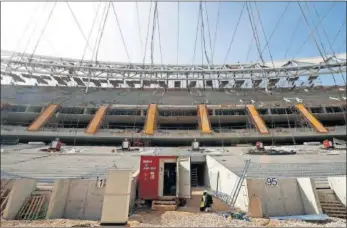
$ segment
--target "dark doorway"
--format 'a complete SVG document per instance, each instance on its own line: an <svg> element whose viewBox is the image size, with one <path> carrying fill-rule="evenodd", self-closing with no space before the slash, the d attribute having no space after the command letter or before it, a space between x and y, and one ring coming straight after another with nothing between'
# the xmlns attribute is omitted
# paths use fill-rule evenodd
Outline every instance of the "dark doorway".
<svg viewBox="0 0 347 228"><path fill-rule="evenodd" d="M203 162L199 163L192 163L191 166L191 186L194 187L203 186L205 185L204 181L205 163Z"/></svg>
<svg viewBox="0 0 347 228"><path fill-rule="evenodd" d="M166 196L175 196L176 194L176 170L177 164L175 163L164 163L164 184L163 195Z"/></svg>

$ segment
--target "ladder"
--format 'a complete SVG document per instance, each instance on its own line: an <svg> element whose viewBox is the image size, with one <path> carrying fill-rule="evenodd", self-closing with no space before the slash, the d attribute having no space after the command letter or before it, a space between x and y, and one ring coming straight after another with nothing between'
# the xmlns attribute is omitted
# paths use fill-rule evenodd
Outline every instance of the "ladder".
<svg viewBox="0 0 347 228"><path fill-rule="evenodd" d="M247 171L249 167L250 161L252 160L248 159L247 159L245 163L245 165L240 177L239 177L238 181L234 187L232 193L230 194L231 198L229 197L228 201L227 202L230 207L230 208L234 208L235 204L242 186L243 183L246 176Z"/></svg>
<svg viewBox="0 0 347 228"><path fill-rule="evenodd" d="M198 185L198 175L197 168L195 168L191 170L191 186L193 187L197 187Z"/></svg>
<svg viewBox="0 0 347 228"><path fill-rule="evenodd" d="M232 191L229 195L225 193L216 191L210 192L213 195L220 200L225 203L232 209L233 209L240 191L243 184L245 177L246 179L246 174L250 164L251 160L249 159L247 159L244 167L240 177L239 178L237 182L234 186Z"/></svg>

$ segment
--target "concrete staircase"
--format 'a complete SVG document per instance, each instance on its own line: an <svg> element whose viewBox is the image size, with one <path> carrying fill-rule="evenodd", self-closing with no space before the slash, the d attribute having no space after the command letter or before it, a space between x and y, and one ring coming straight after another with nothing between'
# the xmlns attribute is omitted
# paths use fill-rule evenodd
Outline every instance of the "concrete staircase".
<svg viewBox="0 0 347 228"><path fill-rule="evenodd" d="M330 217L334 217L346 219L346 208L340 201L336 195L333 189L331 189L328 181L326 177L322 177L318 178L314 178L316 186L316 189L323 213L325 213Z"/></svg>

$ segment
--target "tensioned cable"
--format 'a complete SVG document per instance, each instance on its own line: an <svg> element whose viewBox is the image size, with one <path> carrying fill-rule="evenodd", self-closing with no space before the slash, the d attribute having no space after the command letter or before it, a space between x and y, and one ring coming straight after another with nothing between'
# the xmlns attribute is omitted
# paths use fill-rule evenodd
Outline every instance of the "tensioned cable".
<svg viewBox="0 0 347 228"><path fill-rule="evenodd" d="M39 5L35 8L33 13L27 23L21 37L18 41L16 47L11 56L7 65L5 69L5 73L6 71L8 74L11 69L9 68L12 60L16 54L15 50L19 49L19 46L23 40L24 37L33 20L35 15L36 15L37 10L39 9ZM21 60L30 42L33 35L31 35L28 42L27 43L23 52L21 56ZM37 22L34 27L34 31L33 34L35 32L38 24ZM12 84L14 80L12 76L9 83ZM47 4L46 2L44 6L48 5ZM43 8L44 10L44 7Z"/></svg>
<svg viewBox="0 0 347 228"><path fill-rule="evenodd" d="M143 54L143 45L142 38L141 29L139 17L138 5L138 1L136 0L135 5L136 3L136 10L137 20L138 28L139 36L141 51L141 57Z"/></svg>
<svg viewBox="0 0 347 228"><path fill-rule="evenodd" d="M157 16L156 15L157 19L157 27L158 31L159 47L160 53L161 65L163 66L162 50L161 39L160 32L160 28L159 23L160 25L159 20L159 10L158 8L156 12Z"/></svg>
<svg viewBox="0 0 347 228"><path fill-rule="evenodd" d="M249 16L250 16L253 27L252 27L255 37L254 35L257 45L258 53L261 59L263 65L265 65L265 63L262 53L260 52L260 48L261 44L260 43L260 39L257 28L254 22L255 20L255 18L253 12L252 6L249 2L247 5L248 13L249 11ZM250 7L250 11L249 9Z"/></svg>
<svg viewBox="0 0 347 228"><path fill-rule="evenodd" d="M287 46L287 48L284 55L284 59L286 59L288 53L292 44L296 33L299 27L302 17L301 15L300 15L297 21L296 26L293 33L292 34L290 41L290 42Z"/></svg>
<svg viewBox="0 0 347 228"><path fill-rule="evenodd" d="M346 20L343 20L343 22L340 27L331 44L331 50L336 41L338 36L339 36L340 33L343 27L344 29L346 26ZM344 41L343 43L345 43Z"/></svg>
<svg viewBox="0 0 347 228"><path fill-rule="evenodd" d="M54 2L54 4L48 18L47 19L45 24L44 27L41 32L38 40L31 55L31 59L33 57L40 42L43 34L45 31L50 20L56 6L57 2Z"/></svg>
<svg viewBox="0 0 347 228"><path fill-rule="evenodd" d="M79 30L80 30L80 31L82 35L85 40L86 42L87 40L87 39L80 24L75 15L71 7L70 6L69 2L66 2L67 5L77 25ZM88 43L88 47L91 51L92 49L89 44L89 42L86 43Z"/></svg>
<svg viewBox="0 0 347 228"><path fill-rule="evenodd" d="M211 60L213 66L214 58L215 48L217 36L218 27L219 23L220 11L221 5L221 1L219 1L218 5L218 9L217 18L215 30L213 41L212 54L212 58Z"/></svg>
<svg viewBox="0 0 347 228"><path fill-rule="evenodd" d="M327 56L327 52L323 44L322 39L319 32L319 29L317 29L316 32L318 38L319 44L320 42L320 47L321 47L323 51L321 52L323 52L325 57ZM305 2L306 8L309 13L310 11L309 7L307 3L307 2ZM312 21L313 26L315 26L315 23L313 19L311 19ZM317 11L316 14L318 17L319 19L319 15L317 15ZM324 30L324 26L320 26L323 27ZM318 42L317 43L318 45Z"/></svg>
<svg viewBox="0 0 347 228"><path fill-rule="evenodd" d="M323 31L327 41L328 41L329 46L332 53L335 58L336 56L336 55L333 49L332 44L330 41L326 31L324 27L322 26ZM313 6L313 8L317 16L320 17L320 16L314 4L312 3L311 3ZM344 77L341 71L340 72L340 73L345 84L346 84L345 78ZM334 78L335 83L336 85L336 80L334 74L332 74ZM307 8L308 6L306 2ZM326 55L328 54L326 53L325 53ZM323 47L323 44L322 45Z"/></svg>
<svg viewBox="0 0 347 228"><path fill-rule="evenodd" d="M26 55L26 51L28 47L31 42L32 38L33 38L38 26L38 23L36 22L31 35L30 36L28 42L27 42L25 47L22 53L21 58L22 59L24 55L25 53ZM48 2L44 5L43 10L44 10L48 4Z"/></svg>
<svg viewBox="0 0 347 228"><path fill-rule="evenodd" d="M148 16L148 20L147 31L146 38L145 47L143 61L143 65L144 67L146 57L147 49L147 44L149 35L150 25L151 19L152 5L152 1L151 1L149 14Z"/></svg>
<svg viewBox="0 0 347 228"><path fill-rule="evenodd" d="M153 68L154 60L153 62L154 46L154 39L155 33L156 23L157 9L157 5L158 1L155 2L153 17L153 22L151 38L151 64Z"/></svg>
<svg viewBox="0 0 347 228"><path fill-rule="evenodd" d="M301 46L293 57L292 59L294 59L296 56L301 50L305 45L309 39L318 27L322 22L327 15L330 11L336 2L332 2L332 3L329 8L324 15L316 25L314 29L312 30L311 31L309 35L307 37L305 41L302 46Z"/></svg>
<svg viewBox="0 0 347 228"><path fill-rule="evenodd" d="M120 34L122 39L123 45L125 49L129 62L130 66L131 64L132 66L130 57L127 47L122 31L118 18L114 5L113 1L111 4L112 4L113 11L115 15L116 19Z"/></svg>
<svg viewBox="0 0 347 228"><path fill-rule="evenodd" d="M101 13L101 17L100 22L96 36L92 54L91 61L94 61L96 53L96 50L98 45L98 41L100 36L104 21L105 21L105 17L108 12L110 7L106 7L111 5L107 4L106 2L104 8L102 15Z"/></svg>
<svg viewBox="0 0 347 228"><path fill-rule="evenodd" d="M267 38L265 31L260 15L257 5L256 1L255 4L254 2L255 6L259 20L260 21L261 29L263 33L266 43L265 47L268 47L268 49L271 60L273 67L275 67L274 62L270 49L269 44L269 40ZM262 52L261 53L262 55Z"/></svg>
<svg viewBox="0 0 347 228"><path fill-rule="evenodd" d="M324 53L325 51L325 55L323 55L322 50L321 50L319 45L314 35L314 32L312 32L311 28L307 19L305 13L302 8L300 3L298 1L298 5L300 9L305 20L306 24L308 28L311 33L311 37L312 37L317 48L324 62L326 61L326 54L327 54L322 43L322 41L321 43L323 50ZM336 81L334 74L333 75L334 83L337 84ZM319 39L321 40L320 37L318 30L317 32L316 32ZM316 28L318 28L317 26Z"/></svg>
<svg viewBox="0 0 347 228"><path fill-rule="evenodd" d="M236 27L233 34L231 41L230 41L226 56L225 58L222 66L224 67L227 61L232 45L237 31L239 26L240 21L244 11L246 5L246 1L243 5L242 9L238 18L238 20L236 24Z"/></svg>
<svg viewBox="0 0 347 228"><path fill-rule="evenodd" d="M97 62L98 52L100 45L101 39L106 22L107 17L109 12L110 6L111 3L109 3L107 8L107 4L105 4L104 11L104 12L102 15L102 16L99 27L96 38L94 46L92 55L91 62L94 60L94 56L95 58L95 65ZM87 85L85 91L85 93L87 93L89 88L90 80L90 79L92 75L90 74L89 73ZM102 20L103 16L104 18L104 20ZM104 14L106 15L103 15Z"/></svg>
<svg viewBox="0 0 347 228"><path fill-rule="evenodd" d="M206 60L208 64L209 65L210 65L210 61L208 56L207 51L205 39L205 34L204 25L203 14L202 3L200 0L200 6L201 22L201 28L202 40L203 48Z"/></svg>
<svg viewBox="0 0 347 228"><path fill-rule="evenodd" d="M20 38L17 43L16 46L15 50L19 49L19 46L23 40L24 36L26 33L28 29L32 23L32 22L34 18L37 14L36 13L38 10L40 5L37 5L35 8L33 13L28 21L28 23L26 25L21 37ZM14 56L16 52L14 51L11 56L8 64L5 70L5 72L7 71L12 59L13 59ZM44 4L47 5L47 3ZM32 37L31 35L30 38Z"/></svg>
<svg viewBox="0 0 347 228"><path fill-rule="evenodd" d="M249 57L250 53L252 49L253 44L252 46L254 39L255 41L254 36L252 36L252 38L250 42L246 58L246 61L245 61L247 64ZM259 23L259 17L257 21L255 24L257 27ZM261 11L260 9L259 12Z"/></svg>
<svg viewBox="0 0 347 228"><path fill-rule="evenodd" d="M254 15L253 18L253 22L252 20L252 16L248 5L246 1L246 3L248 15L252 30L254 38L255 38L256 46L258 50L258 53L263 65L265 65L265 61L264 60L261 52L260 51L260 44L258 38L258 36L256 28L254 28ZM261 72L266 85L265 87L265 91L268 91L268 84L266 79L267 79L263 68L261 68L262 70Z"/></svg>
<svg viewBox="0 0 347 228"><path fill-rule="evenodd" d="M210 48L211 58L212 59L212 44L211 35L210 28L209 23L210 25L209 20L207 8L207 4L205 0L204 4L205 2L205 11L207 26L209 41ZM212 60L211 62L212 65Z"/></svg>
<svg viewBox="0 0 347 228"><path fill-rule="evenodd" d="M193 67L195 58L196 50L197 43L199 30L200 26L199 28L200 22L200 7L199 5L198 14L198 20L197 22L196 33L194 45L193 54L192 64L191 64Z"/></svg>
<svg viewBox="0 0 347 228"><path fill-rule="evenodd" d="M101 2L100 2L96 11L95 14L90 31L88 37L86 41L86 45L85 45L82 57L80 62L80 66L79 71L81 67L85 56L85 53L89 44L89 42L92 32L93 32L97 17L101 6ZM80 122L81 116L79 116L77 122L74 141L74 146L76 145L77 131L78 131L77 128L78 127ZM85 101L85 97L88 91L87 89L83 94L82 101L83 104ZM88 83L90 82L90 78L89 76ZM106 10L106 6L105 4L105 8Z"/></svg>
<svg viewBox="0 0 347 228"><path fill-rule="evenodd" d="M107 10L106 15L104 19L103 25L101 31L97 47L96 52L95 59L95 63L97 63L99 50L101 43L102 38L104 33L105 27L109 13L109 10L112 3L110 2Z"/></svg>
<svg viewBox="0 0 347 228"><path fill-rule="evenodd" d="M87 39L86 44L84 48L84 49L81 59L80 65L82 65L85 55L88 45L89 41L91 37L92 32L94 29L94 28L98 14L99 10L101 6L101 1L99 4L93 20L92 26ZM92 53L93 55L93 51L92 49Z"/></svg>
<svg viewBox="0 0 347 228"><path fill-rule="evenodd" d="M267 46L268 48L269 46L270 40L271 40L274 34L282 20L291 2L288 2L285 8L276 24L268 39L268 40L262 50L261 53L263 53ZM256 7L258 14L260 23L262 24L260 17L260 12L258 8L257 9L257 5Z"/></svg>

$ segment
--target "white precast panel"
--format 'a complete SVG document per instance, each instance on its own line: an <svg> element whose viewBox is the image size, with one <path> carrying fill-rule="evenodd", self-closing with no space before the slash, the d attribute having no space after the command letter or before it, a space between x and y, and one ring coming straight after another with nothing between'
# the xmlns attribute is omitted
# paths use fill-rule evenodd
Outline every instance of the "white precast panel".
<svg viewBox="0 0 347 228"><path fill-rule="evenodd" d="M191 161L190 157L179 157L177 162L178 162L177 166L179 167L178 170L179 171L177 176L179 176L179 182L178 180L179 185L177 187L179 190L179 197L182 198L190 198L191 196Z"/></svg>
<svg viewBox="0 0 347 228"><path fill-rule="evenodd" d="M126 223L128 219L130 198L131 187L132 175L132 170L110 170L107 175L105 191L104 196L102 213L101 218L101 223L105 224L106 223L113 224L122 223Z"/></svg>

